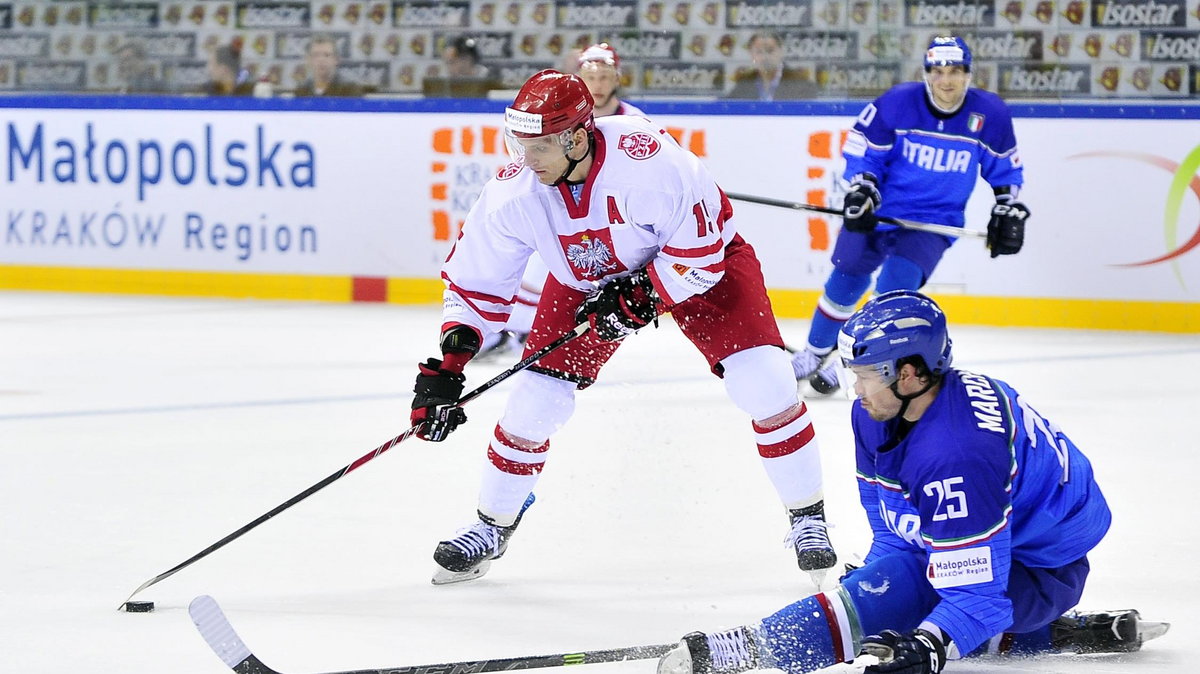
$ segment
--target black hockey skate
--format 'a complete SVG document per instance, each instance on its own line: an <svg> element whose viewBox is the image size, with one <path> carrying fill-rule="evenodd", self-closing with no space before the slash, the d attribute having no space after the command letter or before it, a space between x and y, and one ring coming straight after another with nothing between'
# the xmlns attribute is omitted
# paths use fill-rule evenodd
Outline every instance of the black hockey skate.
<svg viewBox="0 0 1200 674"><path fill-rule="evenodd" d="M828 537L828 525L825 520L822 501L808 507L790 511L792 526L784 542L795 551L799 568L809 573L815 585L820 586L828 570L836 564L837 557Z"/></svg>
<svg viewBox="0 0 1200 674"><path fill-rule="evenodd" d="M840 389L840 381L838 375L838 355L835 351L830 359L808 378L809 387L813 393L819 396L831 396Z"/></svg>
<svg viewBox="0 0 1200 674"><path fill-rule="evenodd" d="M741 627L709 634L694 631L684 636L678 645L661 658L658 665L658 674L732 674L761 668L757 640L747 627Z"/></svg>
<svg viewBox="0 0 1200 674"><path fill-rule="evenodd" d="M1136 609L1109 611L1070 611L1051 623L1051 640L1054 647L1061 650L1079 653L1123 653L1139 651L1144 642L1164 635L1170 627L1170 623L1143 621Z"/></svg>
<svg viewBox="0 0 1200 674"><path fill-rule="evenodd" d="M489 570L492 561L503 556L511 538L524 513L536 498L531 493L524 504L515 522L509 526L497 526L481 513L477 522L461 530L451 539L439 542L433 556L438 566L431 581L435 586L467 581L481 577Z"/></svg>

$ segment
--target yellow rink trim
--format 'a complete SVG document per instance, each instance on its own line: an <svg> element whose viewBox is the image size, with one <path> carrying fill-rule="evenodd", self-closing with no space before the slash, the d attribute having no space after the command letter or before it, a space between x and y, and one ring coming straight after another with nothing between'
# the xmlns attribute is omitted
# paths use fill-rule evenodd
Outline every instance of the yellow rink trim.
<svg viewBox="0 0 1200 674"><path fill-rule="evenodd" d="M346 276L162 270L143 270L0 265L0 289L172 296L268 299L343 302L353 301L357 282L361 300L365 291L371 299L382 299L363 286L364 280ZM945 310L952 323L1012 327L1071 328L1148 331L1180 333L1200 333L1200 303L1117 300L994 297L934 293L934 297ZM395 304L439 304L444 284L438 279L387 278L365 280L386 287L386 301ZM776 290L769 292L776 312L780 318L810 319L820 293L814 290Z"/></svg>
<svg viewBox="0 0 1200 674"><path fill-rule="evenodd" d="M1016 327L1063 328L1146 331L1180 333L1200 333L1200 303L1126 300L1000 297L932 293L933 297L944 310L951 324ZM821 291L774 290L769 292L776 314L782 318L810 318Z"/></svg>

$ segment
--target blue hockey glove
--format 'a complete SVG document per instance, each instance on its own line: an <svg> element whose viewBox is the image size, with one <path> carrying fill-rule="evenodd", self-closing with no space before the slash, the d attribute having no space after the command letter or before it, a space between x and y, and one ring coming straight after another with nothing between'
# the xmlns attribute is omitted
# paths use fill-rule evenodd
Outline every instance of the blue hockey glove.
<svg viewBox="0 0 1200 674"><path fill-rule="evenodd" d="M414 389L415 396L412 402L411 424L418 427L417 436L428 441L439 442L444 440L460 425L466 422L467 418L465 413L457 403L463 392L465 378L463 374L444 369L442 361L431 357L424 363L419 364L419 371Z"/></svg>
<svg viewBox="0 0 1200 674"><path fill-rule="evenodd" d="M868 233L874 230L878 222L876 212L883 200L877 187L877 180L874 175L867 173L856 175L851 181L850 188L845 196L843 204L843 227L849 231L860 233Z"/></svg>
<svg viewBox="0 0 1200 674"><path fill-rule="evenodd" d="M648 274L643 268L628 276L611 280L583 302L575 314L577 323L588 322L593 333L603 341L615 341L625 338L656 319L659 313L659 300Z"/></svg>
<svg viewBox="0 0 1200 674"><path fill-rule="evenodd" d="M879 664L865 667L864 674L940 674L946 663L945 647L940 638L922 628L902 635L894 630L886 630L877 635L867 636L863 641L861 654L874 655L879 659Z"/></svg>
<svg viewBox="0 0 1200 674"><path fill-rule="evenodd" d="M998 203L993 207L990 220L987 227L987 245L991 252L992 258L1002 255L1009 255L1018 253L1022 248L1025 231L1025 222L1029 215L1029 209L1023 204L1015 201L1010 203Z"/></svg>

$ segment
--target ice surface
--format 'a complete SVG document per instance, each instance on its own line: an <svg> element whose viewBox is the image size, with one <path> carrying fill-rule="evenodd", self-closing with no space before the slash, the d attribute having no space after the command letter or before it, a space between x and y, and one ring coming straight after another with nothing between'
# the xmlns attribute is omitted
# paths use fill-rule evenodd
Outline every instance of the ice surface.
<svg viewBox="0 0 1200 674"><path fill-rule="evenodd" d="M127 614L115 610L136 586L186 559L404 430L415 364L434 353L439 322L436 308L0 293L0 671L27 674L73 672L213 674L228 670L199 637L185 610L197 594L216 597L248 646L268 664L289 674L549 653L670 642L689 630L729 627L759 618L814 590L782 544L788 522L756 457L750 426L672 324L629 339L596 386L581 395L575 419L555 438L537 498L505 557L478 583L430 586L433 546L473 518L483 451L506 398L503 386L468 406L471 421L446 444L407 441L257 529L136 597L157 602L153 614ZM950 672L1191 672L1200 638L1196 562L1200 555L1191 482L1198 471L1195 417L1200 411L1200 342L1197 336L953 327L957 365L1007 379L1089 453L1116 517L1109 537L1094 553L1083 608L1139 608L1145 617L1174 622L1171 633L1133 655L951 664ZM856 497L845 400L810 403L822 447L832 537L843 558L866 550L867 528ZM651 674L653 661L593 666L600 671ZM480 364L468 370L468 387L482 383L504 366ZM781 322L790 342L803 343L806 321Z"/></svg>

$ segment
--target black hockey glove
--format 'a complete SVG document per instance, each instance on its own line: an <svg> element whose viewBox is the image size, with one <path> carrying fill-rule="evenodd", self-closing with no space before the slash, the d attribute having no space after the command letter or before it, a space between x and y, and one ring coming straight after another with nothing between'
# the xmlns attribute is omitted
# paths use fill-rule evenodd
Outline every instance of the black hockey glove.
<svg viewBox="0 0 1200 674"><path fill-rule="evenodd" d="M463 392L465 378L463 374L443 369L441 359L430 358L424 363L419 364L419 371L414 389L415 396L412 403L411 424L418 427L417 436L428 441L440 442L446 439L456 428L467 421L465 413L457 403Z"/></svg>
<svg viewBox="0 0 1200 674"><path fill-rule="evenodd" d="M993 207L990 220L987 227L987 245L991 252L992 258L1002 255L1009 255L1018 253L1022 248L1025 231L1025 222L1029 215L1029 209L1023 204L1015 201L1010 203L998 203Z"/></svg>
<svg viewBox="0 0 1200 674"><path fill-rule="evenodd" d="M606 341L615 341L625 338L656 319L658 315L658 297L647 272L643 268L628 276L614 279L584 300L576 313L576 323L588 322L593 333L599 338Z"/></svg>
<svg viewBox="0 0 1200 674"><path fill-rule="evenodd" d="M865 667L864 674L940 674L946 663L945 646L937 636L923 629L918 629L906 634L901 634L893 630L886 630L879 634L864 638L861 654L873 655L879 658L879 664Z"/></svg>
<svg viewBox="0 0 1200 674"><path fill-rule="evenodd" d="M843 204L843 227L851 232L868 233L874 230L878 221L876 212L882 203L882 199L877 187L877 180L874 175L867 173L856 175L851 181L850 188L845 196Z"/></svg>

